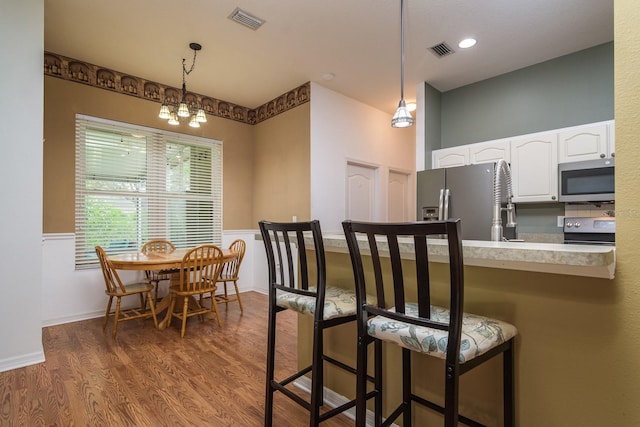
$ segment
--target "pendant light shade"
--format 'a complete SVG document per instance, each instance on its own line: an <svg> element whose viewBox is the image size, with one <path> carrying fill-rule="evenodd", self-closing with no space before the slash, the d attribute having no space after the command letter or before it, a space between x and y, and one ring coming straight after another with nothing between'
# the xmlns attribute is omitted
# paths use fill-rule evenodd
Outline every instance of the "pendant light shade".
<svg viewBox="0 0 640 427"><path fill-rule="evenodd" d="M196 120L200 123L204 123L207 122L206 115L203 109L198 109L196 116Z"/></svg>
<svg viewBox="0 0 640 427"><path fill-rule="evenodd" d="M159 118L164 119L170 119L171 116L169 108L167 104L162 104L159 114Z"/></svg>
<svg viewBox="0 0 640 427"><path fill-rule="evenodd" d="M179 125L180 123L179 119L176 112L172 112L171 114L170 112L170 117L168 120L168 124L171 125Z"/></svg>
<svg viewBox="0 0 640 427"><path fill-rule="evenodd" d="M196 115L192 115L190 120L189 122L189 126L194 128L198 128L200 127L200 123L198 121L196 117Z"/></svg>
<svg viewBox="0 0 640 427"><path fill-rule="evenodd" d="M398 108L395 113L392 119L392 127L401 128L408 127L412 126L413 122L413 118L407 108L404 99L401 99Z"/></svg>
<svg viewBox="0 0 640 427"><path fill-rule="evenodd" d="M397 109L392 119L391 123L392 127L401 128L408 127L413 125L413 118L408 110L407 110L404 98L404 0L400 0L401 29L401 76L400 80L401 84L401 98Z"/></svg>
<svg viewBox="0 0 640 427"><path fill-rule="evenodd" d="M179 105L179 106L177 114L180 117L189 117L190 115L188 107L186 103L185 102L181 102Z"/></svg>

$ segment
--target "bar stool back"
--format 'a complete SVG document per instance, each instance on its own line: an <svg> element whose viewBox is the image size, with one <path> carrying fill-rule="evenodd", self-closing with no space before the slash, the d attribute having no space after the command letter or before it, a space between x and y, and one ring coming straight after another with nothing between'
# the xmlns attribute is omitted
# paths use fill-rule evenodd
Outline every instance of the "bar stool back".
<svg viewBox="0 0 640 427"><path fill-rule="evenodd" d="M355 398L331 410L320 412L323 403L323 362L331 363L355 375L355 369L324 354L323 349L323 333L325 329L356 320L356 304L355 291L326 285L326 265L324 247L319 222L316 220L307 222L279 223L260 221L259 225L265 246L269 273L269 306L266 391L265 402L265 426L272 426L274 392L279 391L311 412L309 426L317 426L320 422L355 406ZM312 361L311 365L280 381L274 379L276 333L277 329L276 315L286 309L314 317ZM305 400L286 386L307 373L311 373L311 393L310 402ZM314 251L314 256L308 256L307 249Z"/></svg>
<svg viewBox="0 0 640 427"><path fill-rule="evenodd" d="M514 426L514 391L513 344L517 331L515 327L505 322L463 312L464 281L462 243L460 235L460 220L406 223L368 223L344 221L343 226L353 266L358 304L358 333L357 426L364 426L366 413L367 345L374 342L374 360L375 426L382 426L382 341L392 342L402 347L402 403L387 416L384 425L389 425L402 414L404 427L412 425L412 401L444 414L445 427L455 427L459 422L475 426L482 425L458 413L459 376L497 355L503 354L503 414L505 426ZM412 378L420 375L411 372L411 355L414 351L445 360L444 369L445 389L444 406L412 393ZM429 256L440 255L448 258L450 280L449 309L431 305L429 270ZM415 281L405 278L402 256L412 252L415 260ZM427 236L446 238L448 245L427 244ZM365 275L363 252L371 257L366 262L374 273ZM375 302L366 302L366 291L375 292Z"/></svg>

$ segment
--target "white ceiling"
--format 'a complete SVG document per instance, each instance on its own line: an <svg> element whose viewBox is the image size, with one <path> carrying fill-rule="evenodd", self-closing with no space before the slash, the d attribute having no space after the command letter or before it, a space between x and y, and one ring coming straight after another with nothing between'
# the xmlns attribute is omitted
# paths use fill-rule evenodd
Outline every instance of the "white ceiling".
<svg viewBox="0 0 640 427"><path fill-rule="evenodd" d="M247 107L254 108L309 80L392 114L398 103L400 92L400 2L396 0L119 0L45 0L45 50L176 87L181 85L181 61L193 57L188 42L202 43L194 71L187 78L187 90ZM417 82L425 81L442 92L613 40L613 0L405 0L406 21L405 44L405 99L414 100ZM236 7L267 21L255 32L227 18ZM454 54L440 58L431 53L430 47L443 41L456 50ZM458 41L469 36L477 37L478 45L464 51L456 46ZM336 76L332 81L323 80L323 75L330 72Z"/></svg>

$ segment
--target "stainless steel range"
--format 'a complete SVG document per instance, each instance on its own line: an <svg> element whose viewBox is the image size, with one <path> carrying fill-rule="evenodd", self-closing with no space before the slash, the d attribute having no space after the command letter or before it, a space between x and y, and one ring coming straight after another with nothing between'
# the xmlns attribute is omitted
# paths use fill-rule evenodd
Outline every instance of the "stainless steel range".
<svg viewBox="0 0 640 427"><path fill-rule="evenodd" d="M565 217L564 222L564 243L583 244L596 244L615 245L615 217Z"/></svg>

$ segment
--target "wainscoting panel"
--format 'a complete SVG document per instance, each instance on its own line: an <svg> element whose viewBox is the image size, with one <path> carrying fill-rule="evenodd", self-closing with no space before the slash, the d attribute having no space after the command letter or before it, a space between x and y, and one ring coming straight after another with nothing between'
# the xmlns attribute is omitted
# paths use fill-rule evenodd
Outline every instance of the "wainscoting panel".
<svg viewBox="0 0 640 427"><path fill-rule="evenodd" d="M75 237L73 233L43 234L42 326L49 326L103 316L106 308L107 298L104 293L104 282L99 268L76 270L74 265ZM223 247L228 247L233 240L240 238L247 242L247 250L241 267L239 284L240 292L255 291L266 293L268 280L265 254L262 241L254 239L259 230L231 230L223 232ZM123 281L133 281L143 278L143 272L118 271Z"/></svg>

